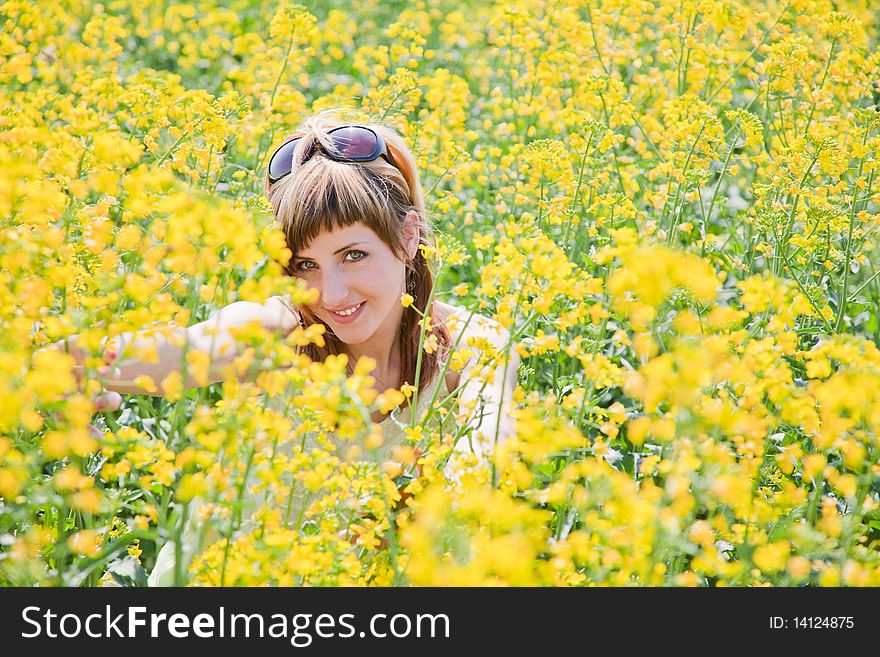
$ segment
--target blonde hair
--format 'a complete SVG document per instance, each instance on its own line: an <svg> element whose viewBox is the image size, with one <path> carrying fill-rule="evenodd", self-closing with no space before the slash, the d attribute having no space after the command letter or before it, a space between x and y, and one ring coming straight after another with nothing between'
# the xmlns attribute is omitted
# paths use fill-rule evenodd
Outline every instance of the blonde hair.
<svg viewBox="0 0 880 657"><path fill-rule="evenodd" d="M327 131L350 123L339 118L340 110L330 109L309 117L287 138L302 137L294 151L291 173L273 184L265 179L265 194L273 208L276 220L285 234L288 248L294 255L306 248L321 232L363 223L376 233L398 258L405 262L407 287L414 298L413 306L432 318L432 327L440 348L430 354L424 352L418 386L420 392L439 372L441 358L447 354L451 340L433 307L425 311L434 284L434 277L420 247L412 259L408 257L403 229L404 218L412 211L416 213L420 244L434 246L433 230L426 215L425 202L414 157L399 134L391 128L379 124L354 122L372 129L384 140L392 164L381 158L368 162L339 162L317 153L303 164L302 157L316 142L331 153L334 147ZM416 368L420 334L417 312L405 308L397 337L401 355L401 381L415 385ZM309 345L303 350L311 359L323 361L328 355L344 353L344 345L325 323L325 348ZM303 326L323 322L305 308L300 308ZM295 275L290 264L285 273Z"/></svg>

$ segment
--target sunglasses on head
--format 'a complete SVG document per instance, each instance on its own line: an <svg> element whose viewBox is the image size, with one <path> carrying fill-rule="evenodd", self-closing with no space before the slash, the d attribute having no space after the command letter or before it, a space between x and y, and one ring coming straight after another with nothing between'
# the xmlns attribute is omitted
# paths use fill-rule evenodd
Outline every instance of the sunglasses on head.
<svg viewBox="0 0 880 657"><path fill-rule="evenodd" d="M332 151L315 140L304 156L301 163L305 163L319 150L330 159L342 162L368 162L384 157L390 164L386 144L378 133L368 127L356 125L346 125L329 130L327 134L333 147ZM271 185L292 172L294 149L303 137L295 137L280 146L271 157L268 168L268 180Z"/></svg>

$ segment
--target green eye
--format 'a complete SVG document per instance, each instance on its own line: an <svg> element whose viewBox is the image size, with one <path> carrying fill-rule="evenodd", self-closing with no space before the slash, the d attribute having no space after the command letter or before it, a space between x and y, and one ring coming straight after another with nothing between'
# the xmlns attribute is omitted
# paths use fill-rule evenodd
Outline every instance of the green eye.
<svg viewBox="0 0 880 657"><path fill-rule="evenodd" d="M366 258L368 254L366 252L359 250L352 250L347 252L344 257L349 262L355 262L360 261ZM309 260L303 260L295 265L295 270L299 272L309 272L317 269L317 265L313 262Z"/></svg>

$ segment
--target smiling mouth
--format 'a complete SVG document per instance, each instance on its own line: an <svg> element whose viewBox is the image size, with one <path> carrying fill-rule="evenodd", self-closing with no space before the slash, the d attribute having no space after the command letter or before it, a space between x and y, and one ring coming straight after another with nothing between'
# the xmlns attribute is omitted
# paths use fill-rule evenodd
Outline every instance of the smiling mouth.
<svg viewBox="0 0 880 657"><path fill-rule="evenodd" d="M362 302L346 310L341 312L333 311L328 311L340 317L347 317L352 315L360 309L360 307L366 302Z"/></svg>

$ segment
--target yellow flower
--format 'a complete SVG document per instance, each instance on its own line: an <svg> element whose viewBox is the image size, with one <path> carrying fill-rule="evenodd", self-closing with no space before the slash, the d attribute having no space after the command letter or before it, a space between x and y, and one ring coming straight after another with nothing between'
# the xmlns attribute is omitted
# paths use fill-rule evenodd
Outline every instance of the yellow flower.
<svg viewBox="0 0 880 657"><path fill-rule="evenodd" d="M174 402L181 398L183 390L183 385L182 376L180 372L176 370L166 376L161 383L161 387L164 395L169 402Z"/></svg>
<svg viewBox="0 0 880 657"><path fill-rule="evenodd" d="M786 541L779 541L756 548L752 558L754 562L764 573L775 573L781 571L786 565L788 559L790 548L790 544Z"/></svg>
<svg viewBox="0 0 880 657"><path fill-rule="evenodd" d="M380 412L384 414L388 413L405 401L406 397L401 391L394 389L388 389L377 397L377 401L379 405Z"/></svg>
<svg viewBox="0 0 880 657"><path fill-rule="evenodd" d="M188 502L194 498L205 494L208 490L208 485L204 473L200 472L197 473L184 475L177 484L176 493L176 498L182 502Z"/></svg>
<svg viewBox="0 0 880 657"><path fill-rule="evenodd" d="M154 380L148 375L138 375L134 380L134 384L146 390L151 393L155 393L157 390Z"/></svg>
<svg viewBox="0 0 880 657"><path fill-rule="evenodd" d="M73 553L80 556L95 557L100 553L100 549L101 539L96 531L92 530L81 530L74 534L68 538L68 546Z"/></svg>
<svg viewBox="0 0 880 657"><path fill-rule="evenodd" d="M101 500L101 496L98 489L90 488L76 493L71 497L71 507L88 513L95 514L99 512Z"/></svg>

